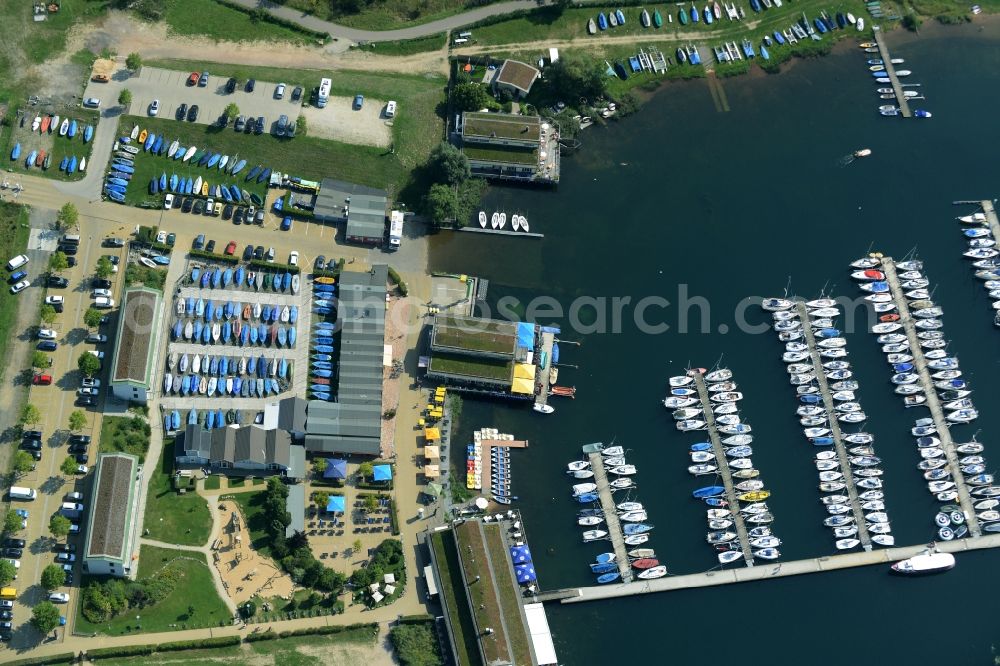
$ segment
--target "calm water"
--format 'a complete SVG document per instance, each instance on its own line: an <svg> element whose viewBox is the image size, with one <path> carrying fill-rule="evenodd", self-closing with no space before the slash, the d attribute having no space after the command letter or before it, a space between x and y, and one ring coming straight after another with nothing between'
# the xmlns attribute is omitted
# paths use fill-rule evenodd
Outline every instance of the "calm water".
<svg viewBox="0 0 1000 666"><path fill-rule="evenodd" d="M664 88L636 118L584 134L584 151L564 161L563 183L557 192L496 188L486 206L525 212L545 241L510 240L451 233L435 239L433 268L489 277L491 306L501 297L551 296L566 307L576 297L664 297L672 306L651 308L647 320L670 324L665 334L640 333L627 306L620 332L573 334L566 318L559 320L566 339L583 339L583 347L562 347L562 362L581 366L563 369L559 383L578 387L576 400L558 400L551 418L484 402L466 401L461 434L488 424L531 440L531 449L514 454L515 482L543 588L589 584L587 564L602 548L581 545L564 466L585 442L614 440L630 449L630 461L639 466L639 495L657 528L650 543L674 574L710 570L716 559L704 541L704 506L689 498L697 483L686 472L688 447L696 437L677 433L661 403L667 377L693 366L712 366L722 357L745 394L741 413L755 428L755 462L767 483L785 560L833 553L833 535L823 525L811 449L802 436L794 413L797 403L780 360L781 346L772 332L750 334L737 331L736 309L745 297L780 294L788 284L794 293L815 298L820 290L854 297L846 263L874 247L899 257L916 248L945 311L945 329L981 407L979 423L955 430L959 441L978 433L991 463L1000 460L1000 447L993 442L1000 418L990 404L1000 388L996 371L998 338L987 298L961 255L964 248L951 200L1000 196L995 148L1000 142L994 109L1000 106L994 73L1000 63L1000 40L974 27L926 30L919 39L899 35L894 49L924 88L933 120L896 121L879 117L863 55L856 49L795 66L782 76L724 81L730 113L716 113L704 82ZM549 606L560 660L567 664L644 662L690 664L706 659L738 659L740 664L986 664L1000 638L997 610L999 552L963 555L948 576L917 580L894 580L880 567L568 607ZM847 337L860 393L885 471L887 505L898 544L930 541L936 505L925 490L908 428L923 410L906 410L890 389L889 370L871 336L860 330ZM710 303L710 332L700 333L697 308L686 333L680 332L679 285ZM872 147L874 156L843 168L839 159L860 147ZM759 309L748 308L747 320L761 321ZM579 318L593 323L593 310Z"/></svg>

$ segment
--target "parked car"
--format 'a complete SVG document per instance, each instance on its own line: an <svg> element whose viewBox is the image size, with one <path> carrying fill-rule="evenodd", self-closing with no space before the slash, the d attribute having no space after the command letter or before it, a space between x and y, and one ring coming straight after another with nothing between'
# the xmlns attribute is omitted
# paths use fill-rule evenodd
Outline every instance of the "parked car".
<svg viewBox="0 0 1000 666"><path fill-rule="evenodd" d="M118 266L120 262L120 257L116 255L103 255L114 267ZM170 235L168 235L167 238L169 242Z"/></svg>
<svg viewBox="0 0 1000 666"><path fill-rule="evenodd" d="M275 257L275 250L273 246L269 247L266 256L266 260L270 262L273 262Z"/></svg>
<svg viewBox="0 0 1000 666"><path fill-rule="evenodd" d="M388 101L385 111L385 115L387 118L391 118L395 117L397 105L396 101Z"/></svg>
<svg viewBox="0 0 1000 666"><path fill-rule="evenodd" d="M172 232L167 235L166 244L170 246L174 246L176 241L176 234ZM113 264L117 265L118 262L116 260L112 260ZM113 258L117 260L117 257Z"/></svg>
<svg viewBox="0 0 1000 666"><path fill-rule="evenodd" d="M254 249L252 245L247 245L244 250L242 257L244 261L250 261L253 257L253 253Z"/></svg>
<svg viewBox="0 0 1000 666"><path fill-rule="evenodd" d="M288 116L284 114L280 115L276 125L275 134L276 136L280 137L285 135L286 128L288 127Z"/></svg>
<svg viewBox="0 0 1000 666"><path fill-rule="evenodd" d="M107 237L101 242L104 247L116 248L120 248L124 247L125 243L123 239L115 237Z"/></svg>
<svg viewBox="0 0 1000 666"><path fill-rule="evenodd" d="M74 544L62 543L58 543L53 546L53 550L57 552L76 552L76 547ZM80 495L81 500L83 496L79 493L72 493L70 494ZM76 500L68 500L66 501L78 501Z"/></svg>
<svg viewBox="0 0 1000 666"><path fill-rule="evenodd" d="M176 120L183 121L187 115L188 105L185 103L181 103L176 111Z"/></svg>
<svg viewBox="0 0 1000 666"><path fill-rule="evenodd" d="M242 115L238 115L235 122L234 127L234 131L239 132L243 131L245 129L246 121L245 117Z"/></svg>
<svg viewBox="0 0 1000 666"><path fill-rule="evenodd" d="M79 249L77 245L61 244L57 245L57 250L64 253L67 257L72 256L77 254Z"/></svg>
<svg viewBox="0 0 1000 666"><path fill-rule="evenodd" d="M227 94L233 94L237 86L237 79L231 76L226 83L225 90Z"/></svg>
<svg viewBox="0 0 1000 666"><path fill-rule="evenodd" d="M23 539L11 537L7 537L3 542L5 547L9 547L22 549L26 547L26 541ZM7 606L0 605L0 608L7 608Z"/></svg>
<svg viewBox="0 0 1000 666"><path fill-rule="evenodd" d="M263 134L265 127L265 120L264 116L260 116L256 119L255 130L255 134L259 135Z"/></svg>
<svg viewBox="0 0 1000 666"><path fill-rule="evenodd" d="M278 100L283 99L286 87L285 83L278 83L275 89L274 94L274 98Z"/></svg>
<svg viewBox="0 0 1000 666"><path fill-rule="evenodd" d="M199 215L203 213L205 209L205 201L200 199L196 199L194 203L193 208L193 214Z"/></svg>
<svg viewBox="0 0 1000 666"><path fill-rule="evenodd" d="M291 101L295 102L299 102L301 100L303 89L301 86L296 86L293 90L291 94Z"/></svg>
<svg viewBox="0 0 1000 666"><path fill-rule="evenodd" d="M106 297L99 297L94 299L93 307L100 309L109 309L114 307L115 303L114 299Z"/></svg>
<svg viewBox="0 0 1000 666"><path fill-rule="evenodd" d="M45 297L45 303L49 305L64 305L64 297L60 295L53 295Z"/></svg>
<svg viewBox="0 0 1000 666"><path fill-rule="evenodd" d="M75 443L79 443L88 444L92 441L92 437L89 435L72 435L69 440L70 442ZM100 386L100 381L95 379L85 379L84 382L91 382L91 384L84 383L83 385Z"/></svg>
<svg viewBox="0 0 1000 666"><path fill-rule="evenodd" d="M192 72L189 76L187 80L187 86L195 86L198 82L201 75L197 72Z"/></svg>
<svg viewBox="0 0 1000 666"><path fill-rule="evenodd" d="M76 472L78 474L86 475L88 473L89 469L87 465L77 465Z"/></svg>
<svg viewBox="0 0 1000 666"><path fill-rule="evenodd" d="M299 255L298 251L293 251L290 252L288 261L289 265L296 266L298 265Z"/></svg>
<svg viewBox="0 0 1000 666"><path fill-rule="evenodd" d="M50 275L47 279L47 286L55 288L67 288L69 283L68 279L60 276Z"/></svg>
<svg viewBox="0 0 1000 666"><path fill-rule="evenodd" d="M10 287L10 292L13 294L17 294L25 289L30 286L30 281L26 280L23 280Z"/></svg>
<svg viewBox="0 0 1000 666"><path fill-rule="evenodd" d="M36 348L41 351L56 351L58 347L58 343L54 341L48 340L43 340L36 345Z"/></svg>
<svg viewBox="0 0 1000 666"><path fill-rule="evenodd" d="M260 226L263 225L265 214L263 209L259 209L256 213L254 220L255 223Z"/></svg>
<svg viewBox="0 0 1000 666"><path fill-rule="evenodd" d="M216 242L213 238L212 240L209 240L206 246L206 251L210 253L215 251Z"/></svg>
<svg viewBox="0 0 1000 666"><path fill-rule="evenodd" d="M222 214L222 219L227 221L231 219L233 215L234 210L234 206L231 204L226 204L223 209Z"/></svg>
<svg viewBox="0 0 1000 666"><path fill-rule="evenodd" d="M76 393L81 396L87 395L92 396L97 396L99 392L97 388L80 388Z"/></svg>
<svg viewBox="0 0 1000 666"><path fill-rule="evenodd" d="M195 122L198 117L199 107L196 103L189 108L187 115L187 120L190 122Z"/></svg>
<svg viewBox="0 0 1000 666"><path fill-rule="evenodd" d="M175 198L173 193L167 193L164 200L163 209L167 210L171 209L174 205Z"/></svg>
<svg viewBox="0 0 1000 666"><path fill-rule="evenodd" d="M68 447L68 452L72 454L81 453L87 453L88 445L84 443L71 443Z"/></svg>
<svg viewBox="0 0 1000 666"><path fill-rule="evenodd" d="M100 107L101 101L99 98L90 97L83 100L83 106L87 108L91 108L96 109Z"/></svg>
<svg viewBox="0 0 1000 666"><path fill-rule="evenodd" d="M148 114L151 116L157 116L160 107L160 103L158 99L154 99L149 105L148 110Z"/></svg>
<svg viewBox="0 0 1000 666"><path fill-rule="evenodd" d="M245 85L245 91L248 92L253 92L255 87L255 79L248 79Z"/></svg>
<svg viewBox="0 0 1000 666"><path fill-rule="evenodd" d="M193 249L198 250L202 249L205 244L205 234L199 234L196 238L193 243Z"/></svg>
<svg viewBox="0 0 1000 666"><path fill-rule="evenodd" d="M265 252L264 246L259 245L255 248L253 257L255 260L259 260L263 259Z"/></svg>
<svg viewBox="0 0 1000 666"><path fill-rule="evenodd" d="M21 449L30 451L33 450L41 450L42 446L42 442L40 440L32 439L23 439L20 445Z"/></svg>
<svg viewBox="0 0 1000 666"><path fill-rule="evenodd" d="M87 407L93 406L96 404L96 400L91 396L80 396L76 399L75 404L76 406Z"/></svg>
<svg viewBox="0 0 1000 666"><path fill-rule="evenodd" d="M58 336L58 332L52 329L42 328L38 330L37 335L38 339L47 340L55 340Z"/></svg>
<svg viewBox="0 0 1000 666"><path fill-rule="evenodd" d="M19 270L10 275L8 279L10 283L15 283L27 277L28 273L23 270Z"/></svg>
<svg viewBox="0 0 1000 666"><path fill-rule="evenodd" d="M227 245L224 251L225 255L232 256L234 255L237 247L236 241L230 241Z"/></svg>
<svg viewBox="0 0 1000 666"><path fill-rule="evenodd" d="M52 376L47 374L35 374L32 378L32 385L52 385Z"/></svg>
<svg viewBox="0 0 1000 666"><path fill-rule="evenodd" d="M320 255L315 258L314 264L314 270L319 271L324 270L325 264L325 255Z"/></svg>
<svg viewBox="0 0 1000 666"><path fill-rule="evenodd" d="M286 231L290 231L292 227L292 218L289 216L285 216L282 220L280 227L281 230Z"/></svg>
<svg viewBox="0 0 1000 666"><path fill-rule="evenodd" d="M201 73L201 75L198 81L198 87L206 87L209 81L209 72L206 71Z"/></svg>
<svg viewBox="0 0 1000 666"><path fill-rule="evenodd" d="M43 438L43 432L39 430L27 430L22 432L22 437L26 440L32 440L41 441Z"/></svg>
<svg viewBox="0 0 1000 666"><path fill-rule="evenodd" d="M88 454L84 453L79 453L75 455L75 459L77 463L84 464L88 462L89 458Z"/></svg>
<svg viewBox="0 0 1000 666"><path fill-rule="evenodd" d="M238 225L243 223L244 218L245 214L245 208L241 206L237 207L233 218L234 224Z"/></svg>
<svg viewBox="0 0 1000 666"><path fill-rule="evenodd" d="M57 603L68 603L70 599L69 594L64 592L54 592L50 593L48 598L50 602Z"/></svg>
<svg viewBox="0 0 1000 666"><path fill-rule="evenodd" d="M337 259L332 257L327 261L326 268L327 271L334 271L337 267Z"/></svg>
<svg viewBox="0 0 1000 666"><path fill-rule="evenodd" d="M353 101L353 106L354 110L359 110L363 108L364 98L362 94L357 94Z"/></svg>
<svg viewBox="0 0 1000 666"><path fill-rule="evenodd" d="M110 291L106 288L98 288L92 290L91 296L92 298L103 297L110 298L112 295Z"/></svg>
<svg viewBox="0 0 1000 666"><path fill-rule="evenodd" d="M181 211L188 214L191 210L194 202L192 198L188 197L183 200Z"/></svg>
<svg viewBox="0 0 1000 666"><path fill-rule="evenodd" d="M112 286L112 282L107 279L96 277L92 279L92 287L100 289L110 289Z"/></svg>
<svg viewBox="0 0 1000 666"><path fill-rule="evenodd" d="M92 355L101 360L105 359L105 352L97 350L88 350L85 352Z"/></svg>

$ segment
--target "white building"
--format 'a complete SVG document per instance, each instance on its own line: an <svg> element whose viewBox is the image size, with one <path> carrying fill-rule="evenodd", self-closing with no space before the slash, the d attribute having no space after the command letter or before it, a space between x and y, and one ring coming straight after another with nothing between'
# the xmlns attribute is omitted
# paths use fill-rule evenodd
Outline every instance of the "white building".
<svg viewBox="0 0 1000 666"><path fill-rule="evenodd" d="M161 324L162 293L151 288L134 288L126 290L119 314L118 328L115 336L110 385L113 393L118 399L145 403L155 377L156 360Z"/></svg>
<svg viewBox="0 0 1000 666"><path fill-rule="evenodd" d="M94 575L109 575L134 578L138 568L139 545L138 541L139 501L142 479L138 457L123 453L99 454L95 468L95 477L89 503L82 560L83 572Z"/></svg>

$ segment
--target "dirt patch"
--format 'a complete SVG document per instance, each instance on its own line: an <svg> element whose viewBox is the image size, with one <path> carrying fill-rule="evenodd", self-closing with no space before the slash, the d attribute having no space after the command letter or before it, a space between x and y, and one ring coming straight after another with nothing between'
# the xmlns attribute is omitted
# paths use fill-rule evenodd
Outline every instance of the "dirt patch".
<svg viewBox="0 0 1000 666"><path fill-rule="evenodd" d="M295 586L289 575L278 569L274 561L259 554L252 546L251 536L245 520L235 502L225 501L220 503L219 512L222 520L217 521L219 529L212 536L214 546L212 557L227 593L237 606L256 596L290 598Z"/></svg>
<svg viewBox="0 0 1000 666"><path fill-rule="evenodd" d="M302 111L306 118L308 135L354 144L370 145L387 148L391 143L391 120L383 117L386 103L380 100L366 98L362 108L357 110L353 109L353 97L330 97L326 108L305 107Z"/></svg>
<svg viewBox="0 0 1000 666"><path fill-rule="evenodd" d="M320 646L300 646L295 650L300 654L318 659L320 663L330 666L352 666L356 664L364 664L368 666L389 666L398 663L393 657L391 649L387 644L387 637L382 636L376 643L370 645L342 643Z"/></svg>

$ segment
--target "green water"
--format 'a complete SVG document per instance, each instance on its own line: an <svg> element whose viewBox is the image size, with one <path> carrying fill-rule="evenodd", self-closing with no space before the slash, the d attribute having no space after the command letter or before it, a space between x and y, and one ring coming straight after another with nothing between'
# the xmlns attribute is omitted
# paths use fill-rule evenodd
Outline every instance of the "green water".
<svg viewBox="0 0 1000 666"><path fill-rule="evenodd" d="M979 433L989 464L1000 460L996 443L997 340L989 302L961 253L965 246L951 201L1000 195L996 163L1000 126L995 121L1000 43L991 32L969 27L928 29L919 37L893 35L894 56L904 58L929 99L914 105L934 111L930 121L881 118L863 54L854 47L775 75L724 81L731 112L717 114L704 81L668 86L633 119L585 132L583 152L566 159L558 192L494 187L485 209L521 210L546 237L542 242L450 233L435 237L432 268L489 277L491 307L504 297L551 296L565 308L580 297L629 298L620 331L574 333L567 318L537 317L563 326L563 339L584 341L580 348L563 345L561 362L581 366L561 371L560 384L578 387L576 400L555 399L556 413L548 417L491 403L466 401L461 433L489 424L531 441L531 448L514 454L514 481L543 589L591 583L586 563L604 548L581 545L564 468L586 442L616 440L638 467L638 494L656 528L650 542L672 573L706 571L717 563L705 541L704 506L689 498L698 483L686 473L688 447L697 437L677 433L662 404L667 378L691 366L728 365L744 393L742 415L754 428L754 460L773 495L770 502L784 560L834 553L832 534L823 525L811 448L802 438L776 335L740 332L737 313L744 298L780 294L788 286L797 295L857 296L846 264L872 247L899 257L916 248L945 313L945 331L969 381L982 416L975 425L954 428L957 441ZM1000 632L996 616L1000 552L961 554L957 568L945 576L916 580L892 579L882 567L572 606L548 607L560 660L565 664L690 663L722 659L741 664L986 664ZM908 429L924 410L906 410L891 392L890 371L864 326L847 336L859 392L885 473L887 508L898 544L924 543L933 538L936 505L925 489ZM635 302L645 297L663 297L672 305L647 309L648 321L670 325L666 333L642 332L633 320ZM702 332L699 309L684 318L677 305L682 290L709 303L709 326ZM873 156L843 167L840 159L861 146L873 149ZM743 317L753 324L764 317L752 306ZM596 318L586 309L579 319L591 324Z"/></svg>

